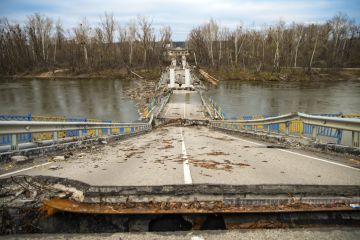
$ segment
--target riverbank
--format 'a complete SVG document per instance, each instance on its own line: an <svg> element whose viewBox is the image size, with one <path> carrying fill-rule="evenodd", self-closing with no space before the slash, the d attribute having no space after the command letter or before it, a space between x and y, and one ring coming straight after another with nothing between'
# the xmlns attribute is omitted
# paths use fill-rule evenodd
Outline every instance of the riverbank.
<svg viewBox="0 0 360 240"><path fill-rule="evenodd" d="M309 80L316 81L330 80L328 81L351 80L360 80L360 68L334 69L313 69L312 73L310 74L299 68L297 69L282 69L280 73L276 73L267 71L256 72L256 71L240 69L228 68L224 67L225 68L214 69L216 68L205 68L203 69L216 78L221 81L231 80L248 81L305 81Z"/></svg>
<svg viewBox="0 0 360 240"><path fill-rule="evenodd" d="M321 81L325 80L329 81L350 80L360 80L360 68L328 69L324 69L314 68L310 74L301 68L293 69L282 69L280 73L277 73L269 71L258 71L240 68L222 67L220 68L202 68L208 73L221 81L233 80L246 81L305 81L309 80L316 81ZM98 71L76 73L72 72L67 69L56 69L53 71L37 72L17 74L9 76L0 75L0 79L47 79L51 80L82 79L141 79L130 72L125 68L120 69L110 69ZM158 80L161 75L161 70L158 66L157 68L141 69L133 69L134 72L147 80Z"/></svg>
<svg viewBox="0 0 360 240"><path fill-rule="evenodd" d="M35 79L63 80L70 79L74 80L75 79L127 79L140 78L130 72L125 68L121 69L110 69L98 71L93 71L77 73L69 71L68 69L56 69L53 71L46 71L38 72L24 73L12 75L0 75L0 79ZM150 69L134 69L133 71L145 79L152 80L156 80L160 78L161 74L161 68L152 68Z"/></svg>

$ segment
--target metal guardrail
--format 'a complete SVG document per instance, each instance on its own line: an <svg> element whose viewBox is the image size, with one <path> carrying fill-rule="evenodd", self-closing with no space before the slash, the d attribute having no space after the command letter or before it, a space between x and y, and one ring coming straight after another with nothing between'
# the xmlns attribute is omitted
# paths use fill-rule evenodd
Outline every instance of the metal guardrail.
<svg viewBox="0 0 360 240"><path fill-rule="evenodd" d="M169 94L165 96L158 96L153 98L148 104L145 108L143 114L144 118L150 118L148 117L152 114L156 116L160 113L162 109L166 104L171 94ZM155 111L158 112L154 114L154 111L156 108L161 110Z"/></svg>
<svg viewBox="0 0 360 240"><path fill-rule="evenodd" d="M335 129L338 131L346 130L344 131L350 131L352 136L352 147L360 148L360 119L354 118L331 117L327 116L319 116L296 112L294 113L290 113L279 116L265 118L261 119L243 120L214 120L210 121L210 127L231 130L250 130L261 131L271 133L273 130L270 125L277 124L284 124L285 126L284 130L285 135L290 135L290 130L292 122L296 121L300 121L301 124L309 125L312 129L311 133L313 139L317 139L320 128L324 128ZM280 128L279 128L274 132L281 133ZM301 132L300 135L301 138Z"/></svg>
<svg viewBox="0 0 360 240"><path fill-rule="evenodd" d="M214 119L214 115L210 109L210 108L204 98L201 90L198 90L198 92L202 101L202 102L206 109L211 119Z"/></svg>
<svg viewBox="0 0 360 240"><path fill-rule="evenodd" d="M96 138L100 136L100 135L104 136L104 129L105 131L105 135L119 135L132 134L140 132L148 131L152 129L153 115L147 123L115 123L93 122L65 122L43 121L0 121L0 136L10 135L11 139L11 151L19 150L19 139L22 134L45 133L51 133L52 139L56 142L59 138L59 133L66 131L78 131L79 138L87 136Z"/></svg>

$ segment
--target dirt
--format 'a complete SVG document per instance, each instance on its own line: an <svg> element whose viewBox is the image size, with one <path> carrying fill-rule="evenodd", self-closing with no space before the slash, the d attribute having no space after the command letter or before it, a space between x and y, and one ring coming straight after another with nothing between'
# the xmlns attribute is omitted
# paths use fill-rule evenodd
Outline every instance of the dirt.
<svg viewBox="0 0 360 240"><path fill-rule="evenodd" d="M206 153L206 155L215 156L226 155L230 155L230 154L222 152L223 151L213 151L209 153Z"/></svg>
<svg viewBox="0 0 360 240"><path fill-rule="evenodd" d="M158 148L159 150L163 150L167 149L174 148L174 146L170 144L168 144L163 147Z"/></svg>
<svg viewBox="0 0 360 240"><path fill-rule="evenodd" d="M234 166L243 167L250 166L250 165L243 163L234 163L229 160L224 160L224 162L223 163L212 160L199 160L191 158L189 158L189 162L195 166L195 167L199 167L207 169L218 170L228 171L232 171L232 170Z"/></svg>
<svg viewBox="0 0 360 240"><path fill-rule="evenodd" d="M126 156L124 157L129 158L135 155L136 154L146 153L143 151L133 151L135 152L131 152L124 155Z"/></svg>

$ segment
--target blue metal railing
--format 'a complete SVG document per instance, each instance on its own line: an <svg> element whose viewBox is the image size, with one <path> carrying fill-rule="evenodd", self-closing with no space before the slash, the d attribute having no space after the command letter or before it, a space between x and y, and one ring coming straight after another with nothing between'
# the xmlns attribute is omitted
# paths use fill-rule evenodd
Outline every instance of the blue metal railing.
<svg viewBox="0 0 360 240"><path fill-rule="evenodd" d="M0 115L0 121L10 121L14 120L19 121L32 121L32 115L33 114L29 113L26 115ZM19 134L19 143L24 143L33 141L32 140L32 134L30 133ZM7 145L11 143L11 136L9 135L0 135L0 145Z"/></svg>
<svg viewBox="0 0 360 240"><path fill-rule="evenodd" d="M326 137L335 138L337 143L341 143L343 132L342 130L326 127L317 127L316 130L318 136L322 136ZM226 113L222 109L215 101L211 95L209 98L210 105L217 114L222 120L234 120L234 117L228 118ZM305 134L312 135L314 129L312 125L297 122L292 124L301 124L302 126L297 127L298 134ZM270 115L257 115L253 116L251 115L243 116L236 119L243 120L251 120L256 118L254 117L261 118L267 118L272 117L279 116L279 114L274 114ZM262 125L264 129L269 127L269 131L274 132L280 132L284 127L277 123L276 124ZM337 117L342 116L342 113L335 113L333 114L312 114L310 115L322 116ZM245 123L244 128L246 129L250 129L253 127L250 125L246 125Z"/></svg>
<svg viewBox="0 0 360 240"><path fill-rule="evenodd" d="M51 120L55 119L54 121L77 122L86 122L90 121L90 119L84 118L62 117L56 117L38 116L34 116L30 113L29 113L25 115L0 115L0 121L38 121L44 119L46 122L46 119L51 119ZM36 140L36 136L35 138L32 133L22 133L24 134L19 134L18 141L20 143L33 142L31 141ZM80 132L84 135L88 134L88 130L67 130L69 131L65 131L65 136L68 137L76 137L80 136ZM7 145L11 144L11 135L0 135L0 145ZM104 128L102 131L103 135L106 135L108 130ZM105 120L104 123L112 123L112 121L110 120ZM125 129L123 128L118 130L120 130L120 132L125 133ZM135 132L134 128L133 130L132 128L131 133ZM110 129L110 133L112 133L112 129Z"/></svg>

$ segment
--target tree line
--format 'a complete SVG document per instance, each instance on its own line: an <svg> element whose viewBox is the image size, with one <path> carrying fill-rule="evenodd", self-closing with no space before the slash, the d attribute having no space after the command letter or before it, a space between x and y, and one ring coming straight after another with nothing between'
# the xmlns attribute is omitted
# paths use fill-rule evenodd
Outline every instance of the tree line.
<svg viewBox="0 0 360 240"><path fill-rule="evenodd" d="M162 27L157 34L153 27L153 23L150 18L142 16L132 19L127 23L121 26L112 14L105 13L100 19L99 23L95 26L91 26L85 17L76 27L66 30L64 29L60 20L55 21L47 16L37 13L27 17L26 21L22 26L18 23L11 23L5 18L0 19L0 73L5 74L11 74L38 71L52 70L56 68L66 68L73 72L85 72L109 69L115 69L127 67L151 67L156 66L160 63L167 44L171 44L172 29L168 26Z"/></svg>
<svg viewBox="0 0 360 240"><path fill-rule="evenodd" d="M253 70L258 71L273 71L278 72L282 69L287 68L302 68L307 71L311 71L313 67L327 68L360 67L360 25L343 13L339 13L324 23L312 24L294 23L286 25L284 21L279 21L272 26L264 26L257 28L246 28L242 25L238 25L234 30L230 30L227 26L222 26L213 19L204 24L194 28L190 32L187 39L187 46L195 52L194 57L199 65L215 67L222 67L227 66Z"/></svg>
<svg viewBox="0 0 360 240"><path fill-rule="evenodd" d="M27 17L26 21L22 24L12 23L6 18L0 18L0 74L12 74L39 71L47 71L59 68L64 68L76 73L112 69L139 67L147 68L161 65L167 45L172 43L172 31L169 26L161 27L158 32L154 30L152 19L140 15L121 25L115 18L113 14L105 13L95 25L91 26L85 17L74 28L65 29L59 19L55 21L47 16L37 13ZM312 24L294 23L290 24L280 21L271 26L253 27L246 27L240 24L233 30L220 24L212 19L202 25L195 27L189 32L185 44L192 52L190 59L200 66L217 67L229 67L240 68L258 71L280 71L285 68L302 68L309 72L313 67L327 68L360 67L360 26L345 14L340 13L323 23Z"/></svg>

